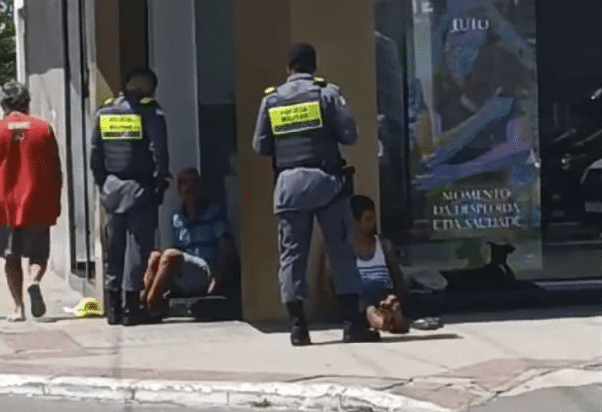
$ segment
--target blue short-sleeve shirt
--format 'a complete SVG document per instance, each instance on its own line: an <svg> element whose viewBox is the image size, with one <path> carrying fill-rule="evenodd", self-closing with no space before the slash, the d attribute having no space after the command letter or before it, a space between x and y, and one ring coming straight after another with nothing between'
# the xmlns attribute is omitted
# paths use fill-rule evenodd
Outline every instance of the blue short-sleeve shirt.
<svg viewBox="0 0 602 412"><path fill-rule="evenodd" d="M188 218L183 207L174 212L172 219L172 241L174 247L190 255L202 258L212 267L217 253L219 240L222 236L232 233L225 213L217 204L210 204L206 207L197 211L196 215L192 220Z"/></svg>

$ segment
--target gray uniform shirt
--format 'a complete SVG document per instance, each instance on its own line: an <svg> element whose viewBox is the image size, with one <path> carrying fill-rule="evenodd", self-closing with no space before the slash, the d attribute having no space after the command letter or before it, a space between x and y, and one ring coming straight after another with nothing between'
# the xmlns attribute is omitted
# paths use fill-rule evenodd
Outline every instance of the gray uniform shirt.
<svg viewBox="0 0 602 412"><path fill-rule="evenodd" d="M309 210L319 208L329 203L342 189L341 177L329 174L320 169L299 167L282 171L277 179L274 194L274 213ZM346 145L352 145L357 140L358 134L357 124L345 99L337 86L329 83L322 90L321 96L324 115L330 117L334 126L333 139L339 143ZM266 156L273 156L274 150L274 143L267 110L267 100L270 96L265 96L262 101L257 118L252 147L256 153ZM286 83L278 87L278 93L284 96L288 94L298 94L300 88L310 89L314 83L314 77L309 74L294 74L289 76Z"/></svg>

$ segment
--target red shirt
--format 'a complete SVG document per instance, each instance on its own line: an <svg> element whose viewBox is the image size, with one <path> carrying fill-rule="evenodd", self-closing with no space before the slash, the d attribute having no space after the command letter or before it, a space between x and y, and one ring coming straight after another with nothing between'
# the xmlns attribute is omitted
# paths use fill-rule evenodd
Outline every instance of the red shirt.
<svg viewBox="0 0 602 412"><path fill-rule="evenodd" d="M60 196L62 185L62 177L58 146L52 126L45 120L32 115L13 111L0 121L0 226L16 227L37 226L51 226L55 224L61 211L60 202Z"/></svg>

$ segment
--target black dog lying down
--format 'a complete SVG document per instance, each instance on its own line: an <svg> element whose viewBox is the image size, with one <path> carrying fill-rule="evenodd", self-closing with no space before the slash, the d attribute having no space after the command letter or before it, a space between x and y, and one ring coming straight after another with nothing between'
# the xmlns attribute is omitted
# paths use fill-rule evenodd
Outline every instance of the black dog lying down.
<svg viewBox="0 0 602 412"><path fill-rule="evenodd" d="M446 290L448 292L463 292L470 291L481 292L490 291L513 290L524 286L522 283L517 281L514 273L507 263L507 256L516 250L512 245L506 244L501 245L491 242L487 242L491 247L491 253L490 262L481 268L469 269L459 269L439 272L447 279L448 283Z"/></svg>

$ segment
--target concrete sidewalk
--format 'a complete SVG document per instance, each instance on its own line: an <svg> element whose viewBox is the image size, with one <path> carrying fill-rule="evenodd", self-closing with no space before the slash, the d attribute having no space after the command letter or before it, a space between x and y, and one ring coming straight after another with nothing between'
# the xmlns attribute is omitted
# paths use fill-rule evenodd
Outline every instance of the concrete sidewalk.
<svg viewBox="0 0 602 412"><path fill-rule="evenodd" d="M310 347L292 348L283 325L252 325L241 322L194 323L184 319L166 320L163 324L132 327L109 327L104 319L69 319L62 311L62 306L74 306L80 296L65 290L65 281L50 273L41 285L50 312L43 320L12 324L0 320L0 393L15 393L112 397L117 399L156 400L239 406L245 405L332 408L366 406L378 410L464 410L512 391L529 391L529 382L547 382L543 377L556 373L570 377L580 373L577 384L602 382L602 318L599 307L565 308L501 313L463 319L457 316L443 317L448 326L436 332L413 331L405 336L384 335L381 343L340 345L341 332L338 325L313 325L312 340L316 343ZM8 297L4 281L0 287L0 308L6 313Z"/></svg>

